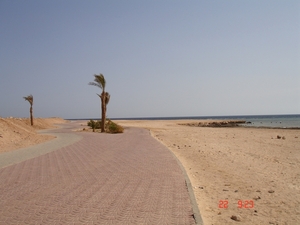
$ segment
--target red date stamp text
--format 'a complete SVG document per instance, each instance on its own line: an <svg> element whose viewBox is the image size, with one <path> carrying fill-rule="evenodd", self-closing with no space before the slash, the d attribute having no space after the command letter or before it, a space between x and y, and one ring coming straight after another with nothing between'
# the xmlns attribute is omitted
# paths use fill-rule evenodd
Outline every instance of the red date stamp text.
<svg viewBox="0 0 300 225"><path fill-rule="evenodd" d="M246 208L244 209L250 208L254 208L254 201L252 200L239 200L237 203L237 207L240 208ZM219 200L219 204L218 207L220 208L224 208L224 209L228 208L229 202L228 200Z"/></svg>

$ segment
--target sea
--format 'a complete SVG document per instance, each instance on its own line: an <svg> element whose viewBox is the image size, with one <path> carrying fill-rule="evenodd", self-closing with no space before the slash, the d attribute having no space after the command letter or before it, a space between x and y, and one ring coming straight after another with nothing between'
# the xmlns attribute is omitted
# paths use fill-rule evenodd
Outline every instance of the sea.
<svg viewBox="0 0 300 225"><path fill-rule="evenodd" d="M146 117L124 118L109 118L115 120L183 120L181 119L188 120L190 119L193 120L197 119L202 120L243 120L247 123L239 125L242 126L254 127L277 128L281 128L300 129L300 114L289 114L287 115L246 115L224 116L199 116L177 117ZM69 119L72 120L91 120L90 119ZM99 120L99 118L90 118L94 120Z"/></svg>

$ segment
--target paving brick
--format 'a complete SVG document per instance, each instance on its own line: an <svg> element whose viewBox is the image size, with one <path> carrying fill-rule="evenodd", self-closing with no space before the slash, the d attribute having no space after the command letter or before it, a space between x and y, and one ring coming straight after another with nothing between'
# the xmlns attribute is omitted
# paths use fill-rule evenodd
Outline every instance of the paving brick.
<svg viewBox="0 0 300 225"><path fill-rule="evenodd" d="M0 168L0 224L115 224L195 224L192 207L184 175L176 160L167 148L154 139L147 130L136 128L127 128L123 134L76 133L81 136L77 141L69 145L64 144L63 147L41 153L28 159L22 159L14 153L11 157L17 157L17 161L10 157L10 162L15 164ZM77 123L70 123L59 129L50 132L69 134Z"/></svg>

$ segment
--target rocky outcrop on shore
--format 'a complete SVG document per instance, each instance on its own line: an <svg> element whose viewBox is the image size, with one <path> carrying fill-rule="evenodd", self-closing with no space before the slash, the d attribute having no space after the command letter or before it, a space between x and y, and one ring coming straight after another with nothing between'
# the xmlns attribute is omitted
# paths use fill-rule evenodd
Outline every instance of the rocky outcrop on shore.
<svg viewBox="0 0 300 225"><path fill-rule="evenodd" d="M243 120L231 120L229 121L210 121L206 122L192 123L187 123L181 124L179 125L183 125L195 127L236 127L240 125L238 124L244 124L247 122Z"/></svg>

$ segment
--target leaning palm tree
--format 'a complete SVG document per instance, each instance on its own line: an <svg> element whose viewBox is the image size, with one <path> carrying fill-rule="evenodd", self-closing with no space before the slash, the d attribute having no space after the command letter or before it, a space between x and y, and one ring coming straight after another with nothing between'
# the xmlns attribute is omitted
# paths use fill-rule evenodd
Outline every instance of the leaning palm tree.
<svg viewBox="0 0 300 225"><path fill-rule="evenodd" d="M34 96L30 95L26 97L23 97L24 99L30 103L30 114L31 126L33 126L33 106L32 108L33 102L33 97Z"/></svg>
<svg viewBox="0 0 300 225"><path fill-rule="evenodd" d="M105 128L106 114L106 107L110 99L110 96L108 92L105 92L105 90L106 82L104 77L103 74L98 74L100 75L94 75L95 79L94 78L94 82L90 82L89 85L97 86L98 87L102 89L102 91L101 95L97 94L100 97L101 101L101 110L102 114L101 119L102 117L101 124L101 132L105 132Z"/></svg>

